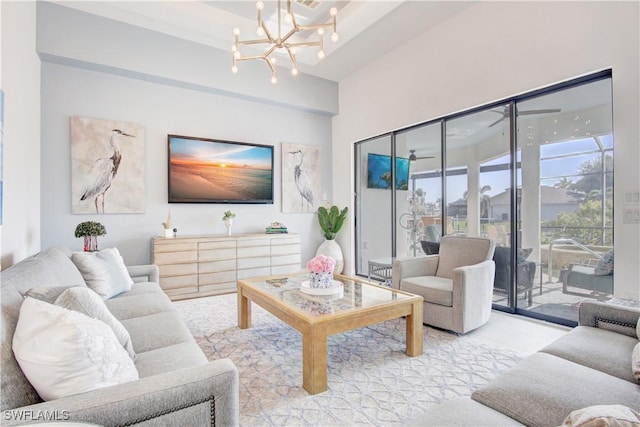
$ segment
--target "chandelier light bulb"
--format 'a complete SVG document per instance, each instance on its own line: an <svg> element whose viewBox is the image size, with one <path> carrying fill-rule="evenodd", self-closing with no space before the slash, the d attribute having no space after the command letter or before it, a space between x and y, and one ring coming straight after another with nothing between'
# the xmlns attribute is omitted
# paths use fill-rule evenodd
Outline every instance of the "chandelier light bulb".
<svg viewBox="0 0 640 427"><path fill-rule="evenodd" d="M338 11L338 7L331 7L329 11L331 18L329 22L326 20L316 23L309 22L304 25L298 25L291 4L291 0L287 0L286 7L278 0L276 13L277 23L277 31L272 34L271 22L273 15L269 17L269 26L263 19L266 0L253 0L257 11L257 20L255 30L257 35L246 40L240 40L241 27L233 28L235 43L231 46L232 60L232 73L239 73L238 61L259 60L266 62L271 72L271 80L272 84L277 84L276 69L276 55L271 54L278 50L286 55L290 63L290 72L294 77L300 74L296 61L296 55L300 48L312 48L311 53L317 49L317 57L321 60L325 58L326 54L324 50L324 35L330 36L333 42L338 41L336 18ZM261 54L242 55L241 51L245 45L262 45L263 49ZM311 32L312 40L301 36L307 31ZM318 38L313 35L313 30L317 30ZM284 14L285 26L281 21ZM276 2L270 1L269 7ZM301 3L303 0L295 0ZM311 0L304 0L305 3Z"/></svg>

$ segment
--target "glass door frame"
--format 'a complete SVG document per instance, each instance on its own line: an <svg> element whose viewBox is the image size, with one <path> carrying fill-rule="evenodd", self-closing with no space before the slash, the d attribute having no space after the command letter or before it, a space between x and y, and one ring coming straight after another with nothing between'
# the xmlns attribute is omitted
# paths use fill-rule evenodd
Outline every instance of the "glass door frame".
<svg viewBox="0 0 640 427"><path fill-rule="evenodd" d="M550 316L521 309L517 307L516 277L517 251L519 241L518 237L519 225L518 179L517 158L518 151L517 128L517 111L518 103L566 89L606 79L613 79L612 69L605 69L594 73L569 80L519 95L513 96L470 109L388 132L354 143L354 173L358 174L361 169L359 164L358 148L360 144L386 136L390 136L391 168L391 182L395 183L396 134L420 127L433 125L440 122L441 135L442 197L441 221L445 225L447 216L446 185L447 172L446 165L446 134L448 121L466 115L500 106L509 105L509 116L510 202L510 219L511 227L510 240L511 287L508 297L508 306L493 304L492 308L498 311L524 315L528 317L544 320L548 320L569 326L575 326L576 322L559 320ZM396 187L392 184L391 201L391 224L391 251L392 257L396 257L396 239L397 235L396 224ZM356 208L354 213L355 239L354 244L356 261L359 255L358 230L358 219L360 214L356 191L354 191L354 204ZM443 236L447 233L446 226L442 231ZM355 180L355 185L359 183L357 174Z"/></svg>

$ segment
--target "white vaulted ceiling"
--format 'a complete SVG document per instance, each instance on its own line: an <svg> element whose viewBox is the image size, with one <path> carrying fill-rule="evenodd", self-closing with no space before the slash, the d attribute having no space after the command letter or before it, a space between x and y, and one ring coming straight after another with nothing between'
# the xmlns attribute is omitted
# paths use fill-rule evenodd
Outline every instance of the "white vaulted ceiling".
<svg viewBox="0 0 640 427"><path fill-rule="evenodd" d="M302 72L334 81L340 81L377 57L397 47L432 28L476 2L462 1L322 1L313 9L297 4L293 6L299 24L329 22L329 9L335 6L338 10L338 26L339 40L334 43L325 35L325 58L319 61L314 48L301 49L298 55L298 67ZM228 51L231 64L231 47L233 43L233 28L238 27L241 31L241 39L255 38L256 20L256 10L255 1L206 1L184 0L180 1L53 1L58 4L217 48ZM276 19L277 1L265 0L264 18L270 28L276 31ZM285 59L279 64L287 64Z"/></svg>

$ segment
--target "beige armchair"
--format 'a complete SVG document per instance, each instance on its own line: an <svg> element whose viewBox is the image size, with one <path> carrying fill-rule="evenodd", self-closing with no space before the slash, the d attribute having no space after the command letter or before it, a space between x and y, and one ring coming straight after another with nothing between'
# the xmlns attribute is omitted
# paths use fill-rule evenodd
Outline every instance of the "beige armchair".
<svg viewBox="0 0 640 427"><path fill-rule="evenodd" d="M496 243L491 239L475 237L446 236L441 239L439 254L416 258L396 259L393 264L392 277L393 288L423 296L423 320L425 324L463 334L476 328L487 322L491 312L495 265L493 258Z"/></svg>

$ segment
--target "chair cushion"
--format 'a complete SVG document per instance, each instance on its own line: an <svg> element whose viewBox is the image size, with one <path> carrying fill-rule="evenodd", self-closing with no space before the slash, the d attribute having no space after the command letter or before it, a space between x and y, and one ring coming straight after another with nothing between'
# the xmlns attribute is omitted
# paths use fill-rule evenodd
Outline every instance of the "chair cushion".
<svg viewBox="0 0 640 427"><path fill-rule="evenodd" d="M434 276L417 276L403 279L400 283L400 289L407 292L422 296L425 302L451 307L453 299L453 282L451 279Z"/></svg>
<svg viewBox="0 0 640 427"><path fill-rule="evenodd" d="M117 339L112 330L104 323L80 313L27 297L21 306L19 319L13 338L13 351L22 370L42 399L47 400L56 399L122 383L137 380L138 376L134 363Z"/></svg>
<svg viewBox="0 0 640 427"><path fill-rule="evenodd" d="M492 260L494 254L495 244L491 239L475 237L446 236L441 239L439 252L440 258L435 276L453 279L453 270L459 267L473 265L480 263L487 260Z"/></svg>
<svg viewBox="0 0 640 427"><path fill-rule="evenodd" d="M611 250L607 251L603 257L598 263L593 274L598 275L608 275L613 274L614 266L614 253L612 248Z"/></svg>

